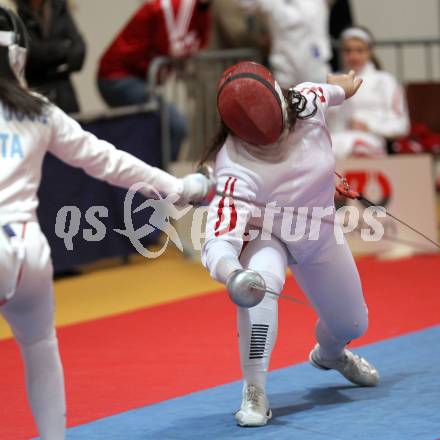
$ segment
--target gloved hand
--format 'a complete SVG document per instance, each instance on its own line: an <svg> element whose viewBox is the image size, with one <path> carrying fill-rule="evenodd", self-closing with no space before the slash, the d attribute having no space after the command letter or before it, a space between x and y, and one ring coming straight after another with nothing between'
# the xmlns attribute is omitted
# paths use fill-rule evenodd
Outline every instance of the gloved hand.
<svg viewBox="0 0 440 440"><path fill-rule="evenodd" d="M259 273L250 269L240 269L233 272L229 277L226 284L227 289L230 297L233 302L240 307L249 308L258 305L263 299L265 295L266 285L265 281Z"/></svg>
<svg viewBox="0 0 440 440"><path fill-rule="evenodd" d="M336 74L338 75L330 74L327 77L327 83L329 84L338 85L343 88L345 93L346 99L348 99L354 95L362 84L363 80L357 77L355 73L352 69L348 74Z"/></svg>
<svg viewBox="0 0 440 440"><path fill-rule="evenodd" d="M358 191L353 190L348 187L343 183L338 183L335 188L337 192L340 196L356 200L357 199L359 199L360 195Z"/></svg>
<svg viewBox="0 0 440 440"><path fill-rule="evenodd" d="M180 197L177 203L181 205L192 203L201 203L205 201L212 188L212 182L204 175L200 173L193 173L195 174L190 174L181 179L183 184L183 189Z"/></svg>
<svg viewBox="0 0 440 440"><path fill-rule="evenodd" d="M206 197L204 201L203 202L207 204L210 203L215 196L216 194L216 181L215 177L214 170L211 165L206 164L204 164L197 169L197 173L199 173L205 176L209 181L210 188Z"/></svg>

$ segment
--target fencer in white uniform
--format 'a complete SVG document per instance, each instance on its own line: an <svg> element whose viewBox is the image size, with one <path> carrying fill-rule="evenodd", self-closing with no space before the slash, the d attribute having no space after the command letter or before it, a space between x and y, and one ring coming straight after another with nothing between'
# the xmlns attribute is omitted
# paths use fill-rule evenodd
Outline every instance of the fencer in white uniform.
<svg viewBox="0 0 440 440"><path fill-rule="evenodd" d="M271 46L269 58L270 65L276 79L282 87L289 87L293 84L298 84L305 81L324 82L329 71L329 61L331 57L331 48L329 32L329 8L327 0L297 0L283 1L261 0L239 0L243 7L249 10L258 10L267 17L271 38Z"/></svg>
<svg viewBox="0 0 440 440"><path fill-rule="evenodd" d="M328 122L331 133L335 155L341 158L352 156L365 156L378 157L386 154L387 141L408 135L410 126L407 105L404 90L393 75L377 68L374 63L374 56L373 52L374 44L372 36L366 29L354 27L344 31L340 36L342 59L347 71L353 69L359 77L363 79L363 86L355 96L341 105L329 111Z"/></svg>
<svg viewBox="0 0 440 440"><path fill-rule="evenodd" d="M218 194L211 203L206 230L206 240L202 250L202 261L215 279L227 285L232 298L250 290L255 283L275 293L282 292L287 265L291 268L300 286L319 315L316 331L318 343L309 356L313 365L325 369L336 369L354 383L367 386L376 385L379 377L376 368L344 348L348 342L362 335L367 330L368 318L358 272L351 253L345 241L339 244L335 234L334 179L335 161L324 116L328 107L338 105L355 93L360 84L353 74L329 78L330 84L303 83L283 94L268 72L252 63L243 63L225 73L219 87L218 105L224 128L225 143L218 142L211 147L204 159L214 159ZM266 424L271 415L265 392L267 372L277 333L277 296L266 292L263 300L253 308L238 307L238 325L240 356L244 382L242 406L235 416L239 426L261 426ZM280 126L278 104L282 109L284 123Z"/></svg>
<svg viewBox="0 0 440 440"><path fill-rule="evenodd" d="M26 57L26 32L22 23L17 16L8 9L0 8L0 240L0 312L9 324L20 348L25 368L27 394L40 436L44 440L60 440L64 438L66 412L62 369L54 323L54 305L52 275L53 270L48 243L40 229L36 215L38 203L37 192L41 179L43 157L49 152L70 165L81 168L89 175L114 185L126 188L140 182L147 184L163 195L175 194L180 203L200 200L205 196L209 186L207 179L199 174L190 175L182 179L178 179L161 170L151 167L133 156L83 130L78 123L40 96L30 93L24 84L23 75Z"/></svg>

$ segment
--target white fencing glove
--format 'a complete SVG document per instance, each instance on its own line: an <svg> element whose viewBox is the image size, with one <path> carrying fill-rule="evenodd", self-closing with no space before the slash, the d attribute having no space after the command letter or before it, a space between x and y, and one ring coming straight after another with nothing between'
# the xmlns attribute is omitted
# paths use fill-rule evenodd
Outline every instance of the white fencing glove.
<svg viewBox="0 0 440 440"><path fill-rule="evenodd" d="M214 182L203 174L199 173L194 173L186 176L181 180L183 184L183 189L180 197L177 203L180 205L192 203L193 204L199 204L205 202L215 186Z"/></svg>

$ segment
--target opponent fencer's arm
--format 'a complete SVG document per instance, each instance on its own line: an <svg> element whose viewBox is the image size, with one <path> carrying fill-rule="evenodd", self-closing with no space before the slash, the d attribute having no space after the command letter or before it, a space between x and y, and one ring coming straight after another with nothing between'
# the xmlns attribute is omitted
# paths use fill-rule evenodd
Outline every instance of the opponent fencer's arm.
<svg viewBox="0 0 440 440"><path fill-rule="evenodd" d="M107 141L101 140L94 135L82 129L80 125L54 105L51 110L50 122L52 130L49 151L63 161L75 167L82 168L88 175L120 187L129 188L134 184L141 182L155 189L150 191L146 188L140 189L146 196L152 196L157 192L165 195L176 194L185 201L201 199L207 194L209 183L204 176L199 175L183 179L179 179L157 168L150 166L127 152L118 149Z"/></svg>

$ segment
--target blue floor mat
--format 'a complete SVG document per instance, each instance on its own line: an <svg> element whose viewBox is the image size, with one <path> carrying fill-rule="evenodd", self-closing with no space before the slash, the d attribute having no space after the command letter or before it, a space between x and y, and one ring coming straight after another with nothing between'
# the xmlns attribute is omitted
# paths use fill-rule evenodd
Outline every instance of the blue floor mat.
<svg viewBox="0 0 440 440"><path fill-rule="evenodd" d="M235 425L233 414L239 405L241 397L241 383L236 382L113 416L68 430L67 440L140 440L151 439L166 440L171 439L206 440L251 438L257 440L261 439L340 440L431 440L440 439L440 325L426 330L366 346L356 351L366 357L377 366L381 374L381 384L376 388L362 388L352 385L334 371L326 372L314 369L308 364L301 364L272 372L268 379L268 396L274 413L270 424L262 428L240 428Z"/></svg>

